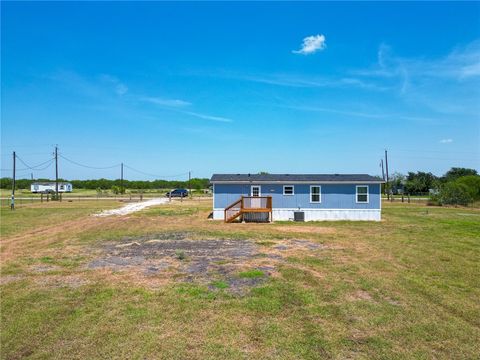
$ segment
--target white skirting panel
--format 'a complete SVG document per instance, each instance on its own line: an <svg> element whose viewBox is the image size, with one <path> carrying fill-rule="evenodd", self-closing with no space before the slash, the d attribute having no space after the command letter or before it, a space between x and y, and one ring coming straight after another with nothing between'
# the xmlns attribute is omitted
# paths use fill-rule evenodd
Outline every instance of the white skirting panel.
<svg viewBox="0 0 480 360"><path fill-rule="evenodd" d="M216 220L224 220L224 209L214 209L213 212L213 219Z"/></svg>
<svg viewBox="0 0 480 360"><path fill-rule="evenodd" d="M364 221L381 221L381 209L300 209L302 210L294 209L273 209L272 216L274 221L283 221L294 220L294 211L300 211L305 213L305 221L336 221L341 220Z"/></svg>
<svg viewBox="0 0 480 360"><path fill-rule="evenodd" d="M302 210L294 209L273 209L272 213L273 221L284 221L293 220L295 211L301 211L305 213L305 221L332 221L341 220L364 221L381 221L381 209L300 209ZM214 209L213 214L213 220L224 220L224 209Z"/></svg>

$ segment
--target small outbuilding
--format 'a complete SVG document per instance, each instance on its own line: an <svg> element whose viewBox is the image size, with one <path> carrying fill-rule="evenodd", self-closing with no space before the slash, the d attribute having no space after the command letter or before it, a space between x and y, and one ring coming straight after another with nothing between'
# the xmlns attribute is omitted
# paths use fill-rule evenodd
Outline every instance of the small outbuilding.
<svg viewBox="0 0 480 360"><path fill-rule="evenodd" d="M34 193L52 193L56 191L56 183L54 182L35 182L31 184L31 192ZM59 182L58 185L58 189L59 193L63 193L72 192L73 188L71 183L67 182Z"/></svg>
<svg viewBox="0 0 480 360"><path fill-rule="evenodd" d="M213 219L227 222L240 221L283 221L287 220L304 221L343 220L358 220L381 221L381 185L384 181L381 178L365 174L214 174L210 181L213 187Z"/></svg>

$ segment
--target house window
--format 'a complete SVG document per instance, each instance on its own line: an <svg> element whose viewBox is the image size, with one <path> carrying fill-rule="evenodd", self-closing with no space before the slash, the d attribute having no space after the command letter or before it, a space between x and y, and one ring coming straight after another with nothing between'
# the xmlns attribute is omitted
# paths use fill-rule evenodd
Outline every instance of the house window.
<svg viewBox="0 0 480 360"><path fill-rule="evenodd" d="M260 186L251 186L251 196L254 197L259 197L260 195Z"/></svg>
<svg viewBox="0 0 480 360"><path fill-rule="evenodd" d="M356 186L356 202L359 203L368 203L369 201L369 195L368 186L366 185L358 185L360 186Z"/></svg>
<svg viewBox="0 0 480 360"><path fill-rule="evenodd" d="M313 203L320 203L321 201L321 186L310 186L310 202Z"/></svg>
<svg viewBox="0 0 480 360"><path fill-rule="evenodd" d="M288 185L284 185L283 188L283 195L294 195L294 186Z"/></svg>

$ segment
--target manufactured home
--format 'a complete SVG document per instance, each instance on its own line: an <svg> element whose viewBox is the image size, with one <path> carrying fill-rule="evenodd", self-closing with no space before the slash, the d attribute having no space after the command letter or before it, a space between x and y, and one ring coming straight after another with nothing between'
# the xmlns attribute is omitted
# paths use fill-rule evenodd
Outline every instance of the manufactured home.
<svg viewBox="0 0 480 360"><path fill-rule="evenodd" d="M56 183L54 182L35 182L31 184L31 192L34 193L52 193L56 191ZM61 193L68 192L72 192L73 188L71 183L65 182L59 182L58 185L58 191Z"/></svg>
<svg viewBox="0 0 480 360"><path fill-rule="evenodd" d="M380 178L364 174L214 174L210 181L213 187L213 219L227 222L240 221L284 221L288 220L303 221L344 220L358 220L381 221L381 185L384 181Z"/></svg>

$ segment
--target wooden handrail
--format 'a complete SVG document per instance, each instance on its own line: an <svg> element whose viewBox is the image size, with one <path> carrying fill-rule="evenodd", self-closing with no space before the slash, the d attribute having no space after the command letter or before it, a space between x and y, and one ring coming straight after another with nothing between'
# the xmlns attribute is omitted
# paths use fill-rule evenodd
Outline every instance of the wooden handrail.
<svg viewBox="0 0 480 360"><path fill-rule="evenodd" d="M242 202L242 199L240 199L230 205L224 209L225 211L230 209L234 207L236 206L234 205L238 205L237 204ZM243 205L242 203L241 208L243 208L242 204Z"/></svg>
<svg viewBox="0 0 480 360"><path fill-rule="evenodd" d="M272 196L240 196L242 197L224 209L225 218L225 222L230 222L237 217L244 213L253 212L272 212ZM254 202L251 200L259 200L259 202Z"/></svg>

